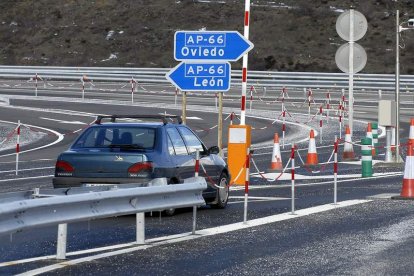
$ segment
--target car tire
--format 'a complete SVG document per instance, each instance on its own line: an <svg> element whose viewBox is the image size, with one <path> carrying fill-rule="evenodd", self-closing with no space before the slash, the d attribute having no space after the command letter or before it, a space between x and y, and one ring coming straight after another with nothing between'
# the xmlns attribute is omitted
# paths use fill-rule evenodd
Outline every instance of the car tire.
<svg viewBox="0 0 414 276"><path fill-rule="evenodd" d="M176 209L175 208L172 208L164 210L165 215L168 216L174 216L176 212Z"/></svg>
<svg viewBox="0 0 414 276"><path fill-rule="evenodd" d="M217 185L221 188L217 188L217 193L216 200L211 204L209 205L213 208L220 209L222 209L226 208L228 202L229 194L229 180L228 175L224 172L223 172L220 177Z"/></svg>

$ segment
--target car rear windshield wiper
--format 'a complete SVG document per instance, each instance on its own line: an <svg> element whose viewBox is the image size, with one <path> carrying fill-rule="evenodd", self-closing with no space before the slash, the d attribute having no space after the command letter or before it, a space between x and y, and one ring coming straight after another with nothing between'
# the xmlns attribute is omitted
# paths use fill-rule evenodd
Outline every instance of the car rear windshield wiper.
<svg viewBox="0 0 414 276"><path fill-rule="evenodd" d="M136 149L144 149L144 147L140 145L136 144L111 144L107 146L110 148L115 148Z"/></svg>

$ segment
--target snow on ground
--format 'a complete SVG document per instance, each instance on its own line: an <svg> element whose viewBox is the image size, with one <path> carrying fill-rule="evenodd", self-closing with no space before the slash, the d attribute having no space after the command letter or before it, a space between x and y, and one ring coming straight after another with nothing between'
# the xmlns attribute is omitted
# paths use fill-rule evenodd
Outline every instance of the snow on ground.
<svg viewBox="0 0 414 276"><path fill-rule="evenodd" d="M10 124L0 123L0 151L16 148L17 139L16 124ZM22 125L20 133L20 143L19 141L20 146L26 145L38 141L47 135L46 133L35 130Z"/></svg>

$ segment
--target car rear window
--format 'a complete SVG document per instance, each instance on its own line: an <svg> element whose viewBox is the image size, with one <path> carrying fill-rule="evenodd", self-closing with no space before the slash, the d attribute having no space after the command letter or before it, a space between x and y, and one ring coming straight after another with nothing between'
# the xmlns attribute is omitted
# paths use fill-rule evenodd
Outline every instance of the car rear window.
<svg viewBox="0 0 414 276"><path fill-rule="evenodd" d="M109 126L107 127L94 127L90 128L81 135L72 148L108 148L115 145L131 145L138 149L153 149L155 142L155 129L151 128L139 127L123 127Z"/></svg>

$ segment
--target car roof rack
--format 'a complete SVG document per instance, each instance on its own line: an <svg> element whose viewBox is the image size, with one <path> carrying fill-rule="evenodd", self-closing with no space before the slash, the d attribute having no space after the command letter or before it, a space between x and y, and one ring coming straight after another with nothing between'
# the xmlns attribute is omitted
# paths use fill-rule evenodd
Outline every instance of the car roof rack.
<svg viewBox="0 0 414 276"><path fill-rule="evenodd" d="M168 123L168 119L176 119L178 123L178 124L182 124L182 120L181 116L177 115L98 115L95 121L95 124L101 124L102 119L110 118L110 122L114 123L115 121L116 123L116 119L126 118L139 119L161 119L164 125Z"/></svg>

